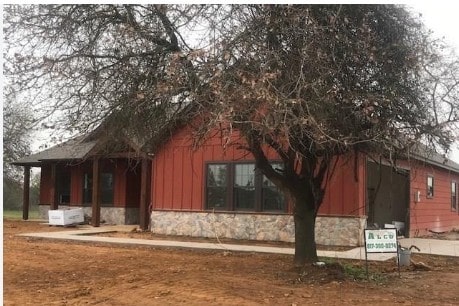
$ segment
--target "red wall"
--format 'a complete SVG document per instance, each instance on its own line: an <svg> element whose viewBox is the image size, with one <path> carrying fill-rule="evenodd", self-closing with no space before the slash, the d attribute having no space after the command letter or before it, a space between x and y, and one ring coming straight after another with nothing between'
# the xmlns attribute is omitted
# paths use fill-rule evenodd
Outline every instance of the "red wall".
<svg viewBox="0 0 459 306"><path fill-rule="evenodd" d="M126 207L139 207L140 200L141 172L140 162L135 164L126 164L126 190L124 203L126 203Z"/></svg>
<svg viewBox="0 0 459 306"><path fill-rule="evenodd" d="M423 236L421 235L431 234L431 231L437 232L448 231L454 228L459 228L459 215L457 211L452 211L451 206L451 182L454 181L459 184L459 174L449 171L445 169L420 162L412 162L411 166L410 175L410 237ZM426 197L427 179L427 175L434 176L434 196L431 198ZM419 190L421 195L419 203L415 201L415 194Z"/></svg>
<svg viewBox="0 0 459 306"><path fill-rule="evenodd" d="M364 157L360 156L351 155L340 157L336 166L333 174L327 185L326 191L322 205L318 214L335 215L354 216L365 215L365 195L366 189L365 185L366 171L366 161Z"/></svg>
<svg viewBox="0 0 459 306"><path fill-rule="evenodd" d="M218 132L194 152L191 148L191 132L187 129L182 129L156 153L152 166L152 198L154 209L159 210L183 210L200 211L204 209L204 168L206 162L231 161L253 161L252 155L242 150L238 150L237 146L230 146L224 149ZM456 181L459 185L459 174L428 164L417 161L401 161L400 166L410 170L410 237L427 234L431 231L446 231L455 228L459 228L459 212L451 210L451 182ZM340 157L334 174L328 184L325 196L319 213L327 215L365 215L366 191L366 157L352 155L348 157ZM434 198L426 198L426 187L427 173L434 176ZM422 199L418 202L414 201L415 192L420 190ZM280 160L274 152L269 151L269 159ZM234 135L230 140L234 143L244 143Z"/></svg>
<svg viewBox="0 0 459 306"><path fill-rule="evenodd" d="M140 199L140 166L129 165L127 160L121 159L111 159L100 161L100 172L111 171L114 173L114 194L113 207L138 207ZM92 162L88 161L83 163L64 165L60 165L56 166L69 168L71 180L70 195L70 206L81 206L83 201L83 181L84 173L88 172L92 173ZM40 191L40 204L50 204L53 198L52 189L53 183L51 179L51 165L44 165L41 170Z"/></svg>
<svg viewBox="0 0 459 306"><path fill-rule="evenodd" d="M51 180L51 166L49 165L45 165L41 167L40 188L40 204L50 204L53 198L52 189L53 184Z"/></svg>
<svg viewBox="0 0 459 306"><path fill-rule="evenodd" d="M243 150L237 149L238 145L230 146L224 149L219 133L217 132L199 148L194 151L191 148L190 130L184 129L173 136L172 140L162 146L161 150L156 153L152 166L152 202L155 210L183 210L200 211L204 209L205 202L204 195L204 170L206 162L231 161L254 161L253 155ZM326 214L358 215L363 213L364 193L364 179L355 179L354 168L358 170L358 176L364 177L365 165L361 158L357 159L357 165L354 158L341 159L336 168L336 172L328 186L327 193L319 213ZM280 160L272 149L268 154L268 158L274 160ZM244 143L236 134L231 139L232 143Z"/></svg>
<svg viewBox="0 0 459 306"><path fill-rule="evenodd" d="M253 157L245 152L238 150L233 146L224 149L218 137L214 137L209 140L201 147L195 151L192 150L190 137L185 129L177 133L167 144L163 145L160 151L156 153L152 166L152 201L155 209L162 210L202 210L204 206L204 170L205 162L210 161L231 161L235 160L244 161L248 161L253 160ZM276 157L271 151L270 158ZM237 138L233 136L233 141L237 142Z"/></svg>

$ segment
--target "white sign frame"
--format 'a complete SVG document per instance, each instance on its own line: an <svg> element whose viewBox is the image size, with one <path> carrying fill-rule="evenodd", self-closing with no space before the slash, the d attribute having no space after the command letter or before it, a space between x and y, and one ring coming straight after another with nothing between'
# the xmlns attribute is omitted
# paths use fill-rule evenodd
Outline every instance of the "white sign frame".
<svg viewBox="0 0 459 306"><path fill-rule="evenodd" d="M365 247L366 253L398 253L397 233L397 229L380 229L376 230L370 229L365 229L364 231L365 243Z"/></svg>

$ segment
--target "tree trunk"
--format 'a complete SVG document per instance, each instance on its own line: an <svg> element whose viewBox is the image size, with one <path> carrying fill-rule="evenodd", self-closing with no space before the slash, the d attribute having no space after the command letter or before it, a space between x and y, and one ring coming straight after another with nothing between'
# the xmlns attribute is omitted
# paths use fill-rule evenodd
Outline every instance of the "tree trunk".
<svg viewBox="0 0 459 306"><path fill-rule="evenodd" d="M318 261L315 239L315 227L316 213L314 208L310 208L305 199L301 200L297 198L295 205L294 219L295 229L295 249L294 262L295 266L300 267L304 266L306 263L310 263ZM309 201L313 201L313 199L309 199Z"/></svg>

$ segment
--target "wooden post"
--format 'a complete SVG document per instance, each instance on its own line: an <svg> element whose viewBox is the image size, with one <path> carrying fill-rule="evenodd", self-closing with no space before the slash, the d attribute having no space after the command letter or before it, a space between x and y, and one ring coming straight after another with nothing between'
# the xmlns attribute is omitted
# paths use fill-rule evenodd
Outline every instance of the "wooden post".
<svg viewBox="0 0 459 306"><path fill-rule="evenodd" d="M141 164L141 187L139 213L139 227L143 230L147 230L150 217L149 212L150 192L151 170L151 164L148 159L144 158Z"/></svg>
<svg viewBox="0 0 459 306"><path fill-rule="evenodd" d="M28 220L29 212L29 207L30 201L29 197L30 193L30 166L24 166L24 176L23 195L23 220Z"/></svg>
<svg viewBox="0 0 459 306"><path fill-rule="evenodd" d="M58 205L59 199L58 200L57 176L56 171L57 173L56 166L57 168L56 164L52 164L51 167L51 180L52 184L51 193L51 197L50 210L56 210L58 209Z"/></svg>
<svg viewBox="0 0 459 306"><path fill-rule="evenodd" d="M92 226L97 227L101 226L100 225L100 208L99 185L100 187L99 180L99 160L100 159L96 158L93 161L93 181L92 202L92 213L91 222Z"/></svg>

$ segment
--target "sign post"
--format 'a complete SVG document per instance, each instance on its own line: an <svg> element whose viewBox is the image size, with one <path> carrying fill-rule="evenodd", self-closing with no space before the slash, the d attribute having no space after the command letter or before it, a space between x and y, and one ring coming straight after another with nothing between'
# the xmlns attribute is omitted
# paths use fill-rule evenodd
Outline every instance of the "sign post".
<svg viewBox="0 0 459 306"><path fill-rule="evenodd" d="M367 280L368 278L368 253L397 253L397 262L400 275L400 270L398 249L397 236L396 229L381 229L375 230L365 229L365 252L366 268Z"/></svg>

